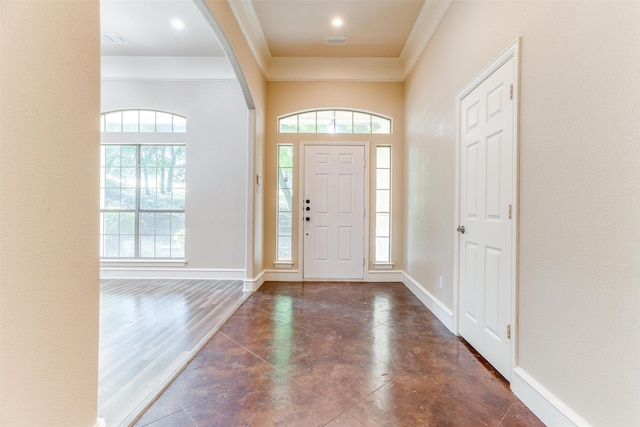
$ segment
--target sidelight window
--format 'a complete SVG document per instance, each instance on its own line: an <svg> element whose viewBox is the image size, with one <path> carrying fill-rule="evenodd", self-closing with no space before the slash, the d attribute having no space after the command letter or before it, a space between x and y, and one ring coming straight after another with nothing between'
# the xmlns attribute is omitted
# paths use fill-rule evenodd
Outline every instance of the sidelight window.
<svg viewBox="0 0 640 427"><path fill-rule="evenodd" d="M277 168L278 178L277 223L277 262L288 262L292 261L292 241L293 187L293 144L278 144L278 164Z"/></svg>
<svg viewBox="0 0 640 427"><path fill-rule="evenodd" d="M391 165L391 146L385 145L378 145L376 153L376 214L375 257L376 263L389 263L391 259Z"/></svg>

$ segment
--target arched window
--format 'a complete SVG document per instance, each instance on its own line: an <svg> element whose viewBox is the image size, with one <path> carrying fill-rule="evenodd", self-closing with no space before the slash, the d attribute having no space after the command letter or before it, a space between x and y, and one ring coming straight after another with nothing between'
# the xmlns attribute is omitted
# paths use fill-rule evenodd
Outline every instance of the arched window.
<svg viewBox="0 0 640 427"><path fill-rule="evenodd" d="M175 114L149 110L120 110L101 114L101 130L105 133L129 133L116 143L102 141L100 171L100 254L101 258L132 259L166 259L185 258L185 233L186 147L184 143L167 143L146 135L143 140L135 133L186 133L186 118Z"/></svg>
<svg viewBox="0 0 640 427"><path fill-rule="evenodd" d="M147 110L119 110L103 113L101 116L101 132L114 133L126 132L159 133L186 133L186 118L182 116L161 111Z"/></svg>
<svg viewBox="0 0 640 427"><path fill-rule="evenodd" d="M320 109L316 110L299 112L278 117L278 129L279 133L335 134L391 134L392 130L392 120L387 117L363 111L339 109Z"/></svg>

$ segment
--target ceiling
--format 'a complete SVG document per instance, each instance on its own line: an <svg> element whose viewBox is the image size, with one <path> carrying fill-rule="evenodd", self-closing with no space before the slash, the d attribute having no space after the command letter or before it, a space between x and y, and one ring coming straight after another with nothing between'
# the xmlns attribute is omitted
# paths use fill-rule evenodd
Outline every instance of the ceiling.
<svg viewBox="0 0 640 427"><path fill-rule="evenodd" d="M399 57L425 0L376 0L372 1L358 0L253 0L253 5L271 55L275 57ZM347 45L325 45L326 36L347 36ZM343 25L338 27L333 26L331 21L336 18L343 20Z"/></svg>
<svg viewBox="0 0 640 427"><path fill-rule="evenodd" d="M222 57L224 53L213 31L192 0L100 0L101 33L103 33L101 50L102 56L180 57ZM105 43L105 33L114 40L113 32L125 39L126 43ZM170 23L178 18L186 26L182 29L176 29Z"/></svg>
<svg viewBox="0 0 640 427"><path fill-rule="evenodd" d="M260 66L268 80L315 79L321 76L328 78L343 78L351 74L364 81L368 72L373 80L402 80L424 46L449 4L449 0L228 0ZM101 30L103 34L102 55L126 57L224 57L224 52L212 29L195 2L203 4L205 0L101 0ZM327 37L340 37L347 40L346 45L329 45L325 43ZM176 19L182 21L185 27L177 30L170 23ZM341 18L344 24L339 27L332 26L333 18ZM120 36L127 43L103 43L109 39L119 41Z"/></svg>

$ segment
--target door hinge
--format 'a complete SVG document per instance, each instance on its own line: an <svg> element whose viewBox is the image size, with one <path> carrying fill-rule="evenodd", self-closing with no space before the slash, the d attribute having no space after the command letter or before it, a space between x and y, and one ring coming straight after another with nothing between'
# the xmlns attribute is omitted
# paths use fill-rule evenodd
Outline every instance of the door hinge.
<svg viewBox="0 0 640 427"><path fill-rule="evenodd" d="M513 88L514 90L513 84L510 85L509 96L509 100L512 100L513 98Z"/></svg>
<svg viewBox="0 0 640 427"><path fill-rule="evenodd" d="M507 325L507 339L511 339L511 325L509 325L511 324Z"/></svg>
<svg viewBox="0 0 640 427"><path fill-rule="evenodd" d="M512 219L512 206L510 203L508 210L508 218L511 219Z"/></svg>

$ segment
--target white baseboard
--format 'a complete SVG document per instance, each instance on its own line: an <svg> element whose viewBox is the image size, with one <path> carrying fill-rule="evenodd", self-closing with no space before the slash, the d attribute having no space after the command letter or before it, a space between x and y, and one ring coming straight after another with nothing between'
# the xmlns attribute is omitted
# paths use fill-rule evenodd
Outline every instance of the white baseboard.
<svg viewBox="0 0 640 427"><path fill-rule="evenodd" d="M264 271L265 281L273 281L296 282L302 281L301 272L296 269L272 269ZM401 282L403 277L402 271L396 270L373 270L367 272L364 281L369 282ZM321 282L325 280L317 280Z"/></svg>
<svg viewBox="0 0 640 427"><path fill-rule="evenodd" d="M299 270L295 269L273 269L271 270L265 270L265 281L277 281L296 282L301 281L301 275Z"/></svg>
<svg viewBox="0 0 640 427"><path fill-rule="evenodd" d="M245 280L245 269L217 269L193 268L139 267L131 267L119 266L117 267L102 267L100 271L100 277L103 279L190 279L213 280Z"/></svg>
<svg viewBox="0 0 640 427"><path fill-rule="evenodd" d="M544 423L549 426L560 427L590 427L590 424L538 382L530 375L520 367L516 367L513 371L511 382L511 388L515 395Z"/></svg>
<svg viewBox="0 0 640 427"><path fill-rule="evenodd" d="M402 271L402 281L407 288L441 321L449 330L453 332L454 326L453 312L447 307L437 298L429 292L407 273Z"/></svg>
<svg viewBox="0 0 640 427"><path fill-rule="evenodd" d="M243 290L245 291L254 292L258 290L265 282L266 281L265 276L265 271L262 271L259 275L254 278L250 279L244 279L244 286Z"/></svg>
<svg viewBox="0 0 640 427"><path fill-rule="evenodd" d="M365 281L370 282L402 282L403 276L403 272L399 270L371 270L366 273Z"/></svg>

